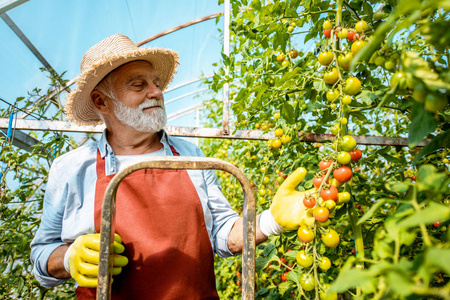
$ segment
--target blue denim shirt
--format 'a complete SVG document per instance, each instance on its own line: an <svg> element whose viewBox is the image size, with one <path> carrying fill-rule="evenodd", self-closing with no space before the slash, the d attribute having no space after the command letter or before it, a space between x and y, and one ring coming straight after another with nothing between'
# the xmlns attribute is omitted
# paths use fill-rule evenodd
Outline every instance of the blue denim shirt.
<svg viewBox="0 0 450 300"><path fill-rule="evenodd" d="M109 175L117 173L116 159L111 147L108 143L104 131L99 141L95 141L71 151L56 159L51 168L44 198L44 204L40 226L31 244L31 260L33 264L33 272L40 284L46 287L55 286L65 280L52 277L48 274L47 267L48 258L55 249L64 244L71 243L79 236L84 234L95 233L94 220L95 184L97 178L96 169L96 162L97 148L105 162L105 174ZM239 216L232 209L230 205L223 195L214 170L187 170L199 196L202 206L207 229L213 250L221 257L225 257L233 255L229 250L227 245L229 232ZM168 136L164 131L161 138L166 156L173 156L170 146L171 144L181 156L204 156L201 150L193 144L183 139Z"/></svg>

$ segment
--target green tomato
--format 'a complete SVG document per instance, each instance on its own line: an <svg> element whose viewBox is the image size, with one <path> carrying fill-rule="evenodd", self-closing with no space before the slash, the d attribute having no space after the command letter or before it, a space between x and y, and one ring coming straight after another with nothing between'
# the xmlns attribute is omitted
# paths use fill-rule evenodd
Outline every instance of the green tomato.
<svg viewBox="0 0 450 300"><path fill-rule="evenodd" d="M400 71L393 74L390 81L390 87L393 88L398 84L398 88L401 90L405 90L407 86L406 83L406 74Z"/></svg>
<svg viewBox="0 0 450 300"><path fill-rule="evenodd" d="M337 124L335 124L330 130L332 134L336 136L337 135L339 134L340 126Z"/></svg>
<svg viewBox="0 0 450 300"><path fill-rule="evenodd" d="M331 71L325 72L324 77L324 81L328 84L334 84L338 81L339 77L339 74L337 69L336 68L332 68Z"/></svg>
<svg viewBox="0 0 450 300"><path fill-rule="evenodd" d="M375 60L375 62L374 60L375 65L379 66L383 66L385 62L385 58L382 56L378 56Z"/></svg>
<svg viewBox="0 0 450 300"><path fill-rule="evenodd" d="M384 62L384 67L386 70L390 70L394 68L395 66L395 62L391 60L386 60L385 64Z"/></svg>
<svg viewBox="0 0 450 300"><path fill-rule="evenodd" d="M297 263L301 266L305 268L307 268L311 266L312 265L314 260L312 255L308 254L306 254L304 250L301 250L297 253L296 257Z"/></svg>
<svg viewBox="0 0 450 300"><path fill-rule="evenodd" d="M319 268L323 270L323 271L327 271L331 267L331 263L330 259L326 257L322 257L322 258L319 264Z"/></svg>
<svg viewBox="0 0 450 300"><path fill-rule="evenodd" d="M335 230L331 229L326 233L327 234L322 235L322 240L326 247L334 248L338 246L340 242L340 237L338 233Z"/></svg>
<svg viewBox="0 0 450 300"><path fill-rule="evenodd" d="M338 199L336 204L340 205L346 203L350 201L351 197L350 193L343 191L345 192L342 192L338 193Z"/></svg>
<svg viewBox="0 0 450 300"><path fill-rule="evenodd" d="M333 60L333 52L331 51L327 51L319 54L318 59L318 60L321 65L328 66Z"/></svg>
<svg viewBox="0 0 450 300"><path fill-rule="evenodd" d="M348 30L345 28L341 28L341 29L337 34L337 35L340 39L344 39L347 38L348 34Z"/></svg>
<svg viewBox="0 0 450 300"><path fill-rule="evenodd" d="M358 40L354 42L351 47L351 51L354 56L367 44L367 42L360 40Z"/></svg>
<svg viewBox="0 0 450 300"><path fill-rule="evenodd" d="M351 77L346 79L346 85L344 88L344 92L349 95L356 95L361 89L361 83L359 79L355 77Z"/></svg>
<svg viewBox="0 0 450 300"><path fill-rule="evenodd" d="M314 277L309 274L305 274L301 277L300 282L300 284L302 288L306 291L312 291L315 287L315 281Z"/></svg>
<svg viewBox="0 0 450 300"><path fill-rule="evenodd" d="M328 30L326 29L330 29L332 28L332 24L331 21L327 20L325 21L324 21L323 25L323 29Z"/></svg>
<svg viewBox="0 0 450 300"><path fill-rule="evenodd" d="M332 102L338 99L339 97L339 91L334 89L330 89L332 90L328 90L326 94L326 97L328 101Z"/></svg>
<svg viewBox="0 0 450 300"><path fill-rule="evenodd" d="M445 94L437 93L431 93L426 96L425 101L425 110L432 112L436 112L444 110L448 103L448 100Z"/></svg>
<svg viewBox="0 0 450 300"><path fill-rule="evenodd" d="M417 102L424 103L427 95L428 95L429 92L428 91L423 83L418 83L420 84L417 84L413 91L412 97L413 95L413 97Z"/></svg>
<svg viewBox="0 0 450 300"><path fill-rule="evenodd" d="M350 67L351 62L353 58L353 54L351 52L347 52L349 53L339 55L338 60L338 65L344 69L349 69Z"/></svg>
<svg viewBox="0 0 450 300"><path fill-rule="evenodd" d="M342 139L339 145L341 150L349 152L355 149L357 145L356 141L352 136L346 135L342 138Z"/></svg>
<svg viewBox="0 0 450 300"><path fill-rule="evenodd" d="M352 100L351 96L347 95L345 95L342 99L342 103L346 105L349 105L350 104Z"/></svg>
<svg viewBox="0 0 450 300"><path fill-rule="evenodd" d="M360 20L360 21L356 23L355 28L355 30L359 33L361 33L367 29L367 22L363 20Z"/></svg>
<svg viewBox="0 0 450 300"><path fill-rule="evenodd" d="M385 13L381 10L379 10L375 12L374 11L373 18L376 21L383 19L385 17Z"/></svg>
<svg viewBox="0 0 450 300"><path fill-rule="evenodd" d="M348 164L351 162L351 156L349 152L345 151L341 151L338 155L337 160L337 162L343 165L347 165Z"/></svg>

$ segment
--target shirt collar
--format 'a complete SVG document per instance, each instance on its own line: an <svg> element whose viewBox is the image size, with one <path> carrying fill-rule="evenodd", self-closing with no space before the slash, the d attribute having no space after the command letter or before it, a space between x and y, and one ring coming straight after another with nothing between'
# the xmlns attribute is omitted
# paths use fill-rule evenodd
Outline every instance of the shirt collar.
<svg viewBox="0 0 450 300"><path fill-rule="evenodd" d="M106 135L106 128L105 128L102 134L98 143L98 147L101 157L104 158L109 154L114 154L112 149L107 140ZM163 144L166 156L173 156L170 146L169 141L169 137L165 130L164 129L159 132L159 134L161 137L160 141Z"/></svg>

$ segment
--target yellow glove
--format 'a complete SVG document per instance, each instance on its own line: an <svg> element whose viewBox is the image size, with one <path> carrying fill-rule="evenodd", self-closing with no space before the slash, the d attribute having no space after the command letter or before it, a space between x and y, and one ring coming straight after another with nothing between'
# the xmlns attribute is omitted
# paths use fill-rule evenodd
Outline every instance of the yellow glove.
<svg viewBox="0 0 450 300"><path fill-rule="evenodd" d="M289 175L279 188L273 199L270 209L270 211L275 221L282 227L287 230L296 230L302 225L312 225L314 222L314 218L311 214L307 214L307 209L302 202L305 197L314 197L315 188L305 191L297 191L296 188L299 183L305 178L307 171L304 167L299 168Z"/></svg>
<svg viewBox="0 0 450 300"><path fill-rule="evenodd" d="M100 234L86 234L78 237L68 249L64 258L65 262L64 263L67 271L70 272L71 277L82 287L92 288L97 287L97 283L99 259L100 239ZM116 275L120 274L122 267L126 266L128 262L127 257L117 254L123 253L125 249L119 235L115 234L114 245L113 269L112 274Z"/></svg>

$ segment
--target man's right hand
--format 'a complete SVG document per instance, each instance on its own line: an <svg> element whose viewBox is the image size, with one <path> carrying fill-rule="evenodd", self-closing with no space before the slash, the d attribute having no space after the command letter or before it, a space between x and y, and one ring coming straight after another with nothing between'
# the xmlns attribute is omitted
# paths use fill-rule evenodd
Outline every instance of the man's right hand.
<svg viewBox="0 0 450 300"><path fill-rule="evenodd" d="M69 266L69 270L66 269L78 284L82 287L94 288L97 287L100 243L100 234L86 234L78 237L68 249L65 256L65 266ZM118 275L121 271L123 267L127 265L128 261L127 257L118 254L125 252L124 251L125 249L119 235L115 234L113 262L113 275Z"/></svg>

